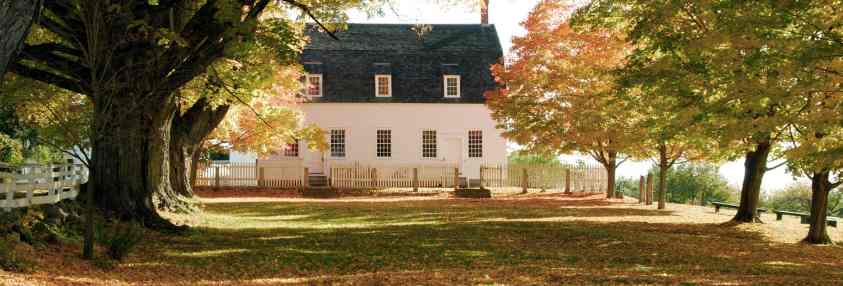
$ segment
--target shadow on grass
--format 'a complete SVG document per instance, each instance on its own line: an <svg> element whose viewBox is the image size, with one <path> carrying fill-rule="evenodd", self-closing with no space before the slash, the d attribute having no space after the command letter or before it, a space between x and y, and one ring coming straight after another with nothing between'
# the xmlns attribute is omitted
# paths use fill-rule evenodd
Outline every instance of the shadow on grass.
<svg viewBox="0 0 843 286"><path fill-rule="evenodd" d="M544 221L513 222L487 221L496 218L538 219L565 216L655 216L668 214L653 210L623 209L600 206L589 208L562 208L560 202L542 202L537 206L518 201L488 201L482 204L464 200L431 200L425 201L378 203L355 202L335 203L242 203L208 204L206 210L210 227L199 228L187 237L162 237L143 244L143 254L134 256L115 279L133 283L168 284L230 283L235 284L335 283L346 284L537 284L720 284L839 285L843 280L842 248L770 244L758 234L712 224L654 224L634 222Z"/></svg>

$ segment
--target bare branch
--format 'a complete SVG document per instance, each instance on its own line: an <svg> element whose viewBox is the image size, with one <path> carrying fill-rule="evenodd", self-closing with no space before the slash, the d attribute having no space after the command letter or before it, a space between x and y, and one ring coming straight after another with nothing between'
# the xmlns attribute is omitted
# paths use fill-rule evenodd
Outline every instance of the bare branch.
<svg viewBox="0 0 843 286"><path fill-rule="evenodd" d="M304 12L323 30L332 38L335 40L340 40L333 31L331 31L317 19L308 6L293 0L282 0L285 2L300 9Z"/></svg>

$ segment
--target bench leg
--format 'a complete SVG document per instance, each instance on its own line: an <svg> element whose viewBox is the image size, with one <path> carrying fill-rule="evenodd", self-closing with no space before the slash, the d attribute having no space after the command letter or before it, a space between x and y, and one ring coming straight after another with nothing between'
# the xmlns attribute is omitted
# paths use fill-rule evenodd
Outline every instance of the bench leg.
<svg viewBox="0 0 843 286"><path fill-rule="evenodd" d="M775 214L777 215L776 220L782 220L782 216L784 215L781 214Z"/></svg>
<svg viewBox="0 0 843 286"><path fill-rule="evenodd" d="M720 209L719 205L715 205L715 213L716 215L719 211L719 207Z"/></svg>

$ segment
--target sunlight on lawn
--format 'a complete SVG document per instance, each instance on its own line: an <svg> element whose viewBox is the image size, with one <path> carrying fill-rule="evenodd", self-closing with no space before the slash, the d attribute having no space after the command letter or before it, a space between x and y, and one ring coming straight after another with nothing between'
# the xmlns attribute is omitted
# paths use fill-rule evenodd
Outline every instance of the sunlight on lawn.
<svg viewBox="0 0 843 286"><path fill-rule="evenodd" d="M179 253L169 253L167 254L173 256L192 257L207 257L222 256L230 254L241 253L249 251L248 249L224 249L220 250L212 250L195 252Z"/></svg>
<svg viewBox="0 0 843 286"><path fill-rule="evenodd" d="M786 285L833 285L842 283L843 247L816 247L771 242L756 230L718 226L729 217L722 213L715 216L710 208L670 205L667 211L616 201L582 198L567 200L554 194L543 197L482 200L443 199L376 201L324 201L246 202L206 203L201 225L184 236L155 235L144 242L139 250L115 271L108 272L87 268L47 268L31 276L61 284L70 283L106 285L275 285L294 284L485 285L634 284L742 285L761 284ZM78 262L59 262L66 265L85 264L72 256L59 258Z"/></svg>

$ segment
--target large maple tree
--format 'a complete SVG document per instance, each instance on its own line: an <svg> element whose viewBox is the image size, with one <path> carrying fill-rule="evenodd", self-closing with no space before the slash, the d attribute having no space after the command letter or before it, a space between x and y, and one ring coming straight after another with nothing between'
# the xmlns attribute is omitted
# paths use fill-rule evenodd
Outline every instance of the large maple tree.
<svg viewBox="0 0 843 286"><path fill-rule="evenodd" d="M613 71L623 66L629 48L622 34L606 29L599 29L578 31L569 24L568 17L573 8L564 1L557 0L540 2L522 24L527 29L527 35L513 38L513 62L493 66L492 71L502 88L488 94L487 104L507 137L531 150L555 154L578 152L592 157L602 165L608 173L607 196L614 197L615 169L639 148L640 139L634 127L637 116L624 96L633 96L629 94L622 94Z"/></svg>

